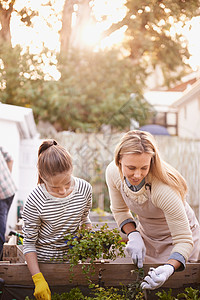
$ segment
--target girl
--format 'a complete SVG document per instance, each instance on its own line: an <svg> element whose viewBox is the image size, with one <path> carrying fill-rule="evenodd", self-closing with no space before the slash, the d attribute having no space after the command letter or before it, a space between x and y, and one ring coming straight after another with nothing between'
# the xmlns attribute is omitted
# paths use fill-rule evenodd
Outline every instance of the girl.
<svg viewBox="0 0 200 300"><path fill-rule="evenodd" d="M33 279L35 286L34 296L38 299L51 299L51 293L47 283L44 278L40 270L38 262L49 262L53 260L62 260L67 250L67 246L63 237L68 233L75 233L82 224L88 229L92 228L91 222L89 218L89 212L92 205L92 189L90 184L84 180L72 176L73 167L70 154L54 140L46 140L40 145L38 153L38 185L29 195L24 207L23 214L24 225L23 230L24 235L23 250L27 264Z"/></svg>
<svg viewBox="0 0 200 300"><path fill-rule="evenodd" d="M126 249L132 258L133 262L140 268L143 266L143 262L165 264L155 268L151 268L142 285L142 289L154 289L159 287L172 275L175 270L183 270L187 261L194 262L198 260L200 245L200 231L198 222L192 209L186 201L187 185L180 173L161 159L153 137L150 133L137 130L128 132L124 135L115 150L115 160L108 165L106 172L106 177L111 203L111 209L116 221L122 232L128 234L128 241ZM138 226L133 218L131 211L138 216Z"/></svg>

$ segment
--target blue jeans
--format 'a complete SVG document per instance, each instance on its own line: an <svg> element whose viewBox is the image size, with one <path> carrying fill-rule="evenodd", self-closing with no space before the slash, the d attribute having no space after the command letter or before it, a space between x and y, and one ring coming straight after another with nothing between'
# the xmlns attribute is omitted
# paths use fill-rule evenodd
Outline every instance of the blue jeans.
<svg viewBox="0 0 200 300"><path fill-rule="evenodd" d="M9 210L13 200L14 196L13 194L11 197L5 199L1 199L0 202L0 259L1 259L3 247L3 245L5 241L5 235L7 219Z"/></svg>

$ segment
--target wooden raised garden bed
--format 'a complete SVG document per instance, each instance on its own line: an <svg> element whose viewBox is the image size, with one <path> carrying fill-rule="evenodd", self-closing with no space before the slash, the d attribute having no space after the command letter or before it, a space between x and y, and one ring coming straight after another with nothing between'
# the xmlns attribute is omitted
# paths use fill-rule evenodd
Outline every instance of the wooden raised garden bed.
<svg viewBox="0 0 200 300"><path fill-rule="evenodd" d="M8 293L5 297L1 292L0 299L3 300L8 300L13 299L20 300L24 300L26 295L32 295L34 287L30 273L22 255L20 247L16 245L12 245L4 248L4 261L0 261L0 277L2 280L2 285L1 290L6 289ZM133 283L137 278L137 274L131 271L137 269L131 262L127 263L126 260L118 259L115 261L98 262L94 264L95 272L91 277L93 283L103 286L112 286L117 287L121 284L126 285ZM71 275L69 263L45 263L40 264L40 268L52 291L55 290L58 292L70 287L83 287L88 285L88 281L82 271L82 264L74 266L73 271L74 275L70 282ZM181 272L176 272L159 290L172 288L173 289L182 291L185 287L189 287L191 286L195 288L200 287L200 263L192 263L187 265L186 269ZM143 269L146 275L150 267L156 267L159 265L145 264ZM154 299L155 292L154 291L146 293L146 299ZM15 296L14 298L9 296L9 289L14 290ZM18 290L20 290L19 296L18 294Z"/></svg>

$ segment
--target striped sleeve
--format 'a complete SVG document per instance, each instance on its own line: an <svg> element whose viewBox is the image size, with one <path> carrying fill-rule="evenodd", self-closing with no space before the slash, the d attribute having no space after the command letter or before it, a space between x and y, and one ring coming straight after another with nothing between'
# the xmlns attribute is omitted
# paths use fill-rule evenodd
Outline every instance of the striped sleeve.
<svg viewBox="0 0 200 300"><path fill-rule="evenodd" d="M92 187L88 182L81 180L80 183L80 191L85 199L86 199L86 203L83 214L82 215L81 221L80 225L86 224L90 224L91 222L90 218L89 217L89 213L92 207Z"/></svg>
<svg viewBox="0 0 200 300"><path fill-rule="evenodd" d="M23 244L23 248L24 254L28 252L36 251L35 244L38 238L38 233L41 225L40 212L41 210L42 212L43 203L45 199L45 195L39 187L37 187L29 196L25 204L23 212L23 219L24 223L23 230L24 237ZM37 207L36 205L37 202Z"/></svg>

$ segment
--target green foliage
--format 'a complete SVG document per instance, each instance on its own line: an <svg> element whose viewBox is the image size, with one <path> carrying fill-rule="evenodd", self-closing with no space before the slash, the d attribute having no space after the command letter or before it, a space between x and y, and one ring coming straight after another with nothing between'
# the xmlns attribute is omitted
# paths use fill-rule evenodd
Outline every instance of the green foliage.
<svg viewBox="0 0 200 300"><path fill-rule="evenodd" d="M156 293L156 294L159 298L157 299L168 300L177 300L179 299L184 300L182 299L191 300L200 300L200 291L191 287L187 287L186 289L185 287L185 292L180 293L176 296L178 297L172 296L172 289L170 289L167 292L163 290Z"/></svg>
<svg viewBox="0 0 200 300"><path fill-rule="evenodd" d="M121 293L120 289L112 287L108 288L100 287L98 285L93 288L93 292L94 296L90 299L101 300L108 300L106 299L113 300L128 300L123 293Z"/></svg>
<svg viewBox="0 0 200 300"><path fill-rule="evenodd" d="M73 288L68 292L66 292L61 294L55 293L51 295L51 300L75 300L73 299L80 300L85 300L85 299L89 300L92 298L83 295L83 294L79 288ZM28 296L24 299L27 300L31 300Z"/></svg>
<svg viewBox="0 0 200 300"><path fill-rule="evenodd" d="M143 294L139 292L135 292L134 294L130 294L129 290L126 286L121 289L112 287L108 288L99 287L98 285L93 285L95 286L91 287L91 292L88 296L84 296L80 289L78 288L74 288L69 291L71 292L59 294L55 293L51 296L51 300L70 300L74 299L79 300L109 300L141 300L145 299ZM176 300L181 299L181 300L185 299L190 300L198 300L200 299L199 295L199 291L190 287L184 289L186 293L177 294L177 298L173 296L172 295L172 289L168 289L170 290L166 292L164 291L155 293L158 298L155 299L170 300ZM27 300L31 300L28 296L24 299Z"/></svg>
<svg viewBox="0 0 200 300"><path fill-rule="evenodd" d="M0 90L1 102L33 108L36 123L40 120L50 122L58 131L65 130L88 132L99 131L103 124L111 125L111 129L121 131L129 129L130 125L130 119L134 119L139 122L140 126L144 125L152 115L152 109L142 97L145 86L146 79L151 71L159 65L162 69L165 80L165 85L169 86L182 77L189 68L186 64L189 55L186 43L180 35L170 36L170 30L174 23L180 22L183 26L186 21L197 15L200 0L184 1L174 1L126 0L127 13L123 20L118 23L112 25L106 34L109 34L123 26L127 26L125 42L121 51L113 49L109 51L78 50L70 48L69 52L59 56L55 59L56 54L45 49L40 55L34 55L26 51L23 55L20 47L11 48L11 43L0 43ZM21 21L30 27L32 18L38 13L22 6L18 13L21 17ZM61 78L57 81L43 71L47 60L60 71ZM124 47L129 55L124 57ZM8 1L0 1L5 7ZM136 97L129 97L133 92Z"/></svg>
<svg viewBox="0 0 200 300"><path fill-rule="evenodd" d="M166 1L134 0L127 0L125 4L127 8L127 13L123 20L113 25L107 30L106 35L108 35L123 26L127 26L126 35L124 46L129 53L130 56L137 66L138 63L142 65L146 64L154 69L157 65L161 67L165 81L164 85L168 86L180 79L184 72L189 70L189 68L186 64L189 54L187 47L187 41L179 34L175 34L172 36L170 29L177 23L183 27L186 21L199 14L199 0L187 1L182 1L176 0L172 1L164 0Z"/></svg>
<svg viewBox="0 0 200 300"><path fill-rule="evenodd" d="M20 47L10 48L3 43L0 47L0 58L2 62L2 66L0 72L0 89L1 101L4 103L28 107L32 107L36 122L40 120L48 121L55 126L57 130L88 131L96 131L100 130L102 124L110 124L114 129L122 130L130 126L130 118L135 118L142 126L151 114L151 107L142 99L141 94L144 83L144 69L137 70L141 75L136 74L131 65L125 59L118 59L118 52L101 52L97 53L85 52L78 53L77 51L72 52L69 56L67 60L59 61L59 67L62 74L61 79L56 81L49 76L49 80L46 80L47 75L43 70L47 56L51 60L53 54L46 50L38 56L30 54L28 50L22 55ZM135 92L136 96L134 99L130 98L131 92Z"/></svg>
<svg viewBox="0 0 200 300"><path fill-rule="evenodd" d="M124 257L124 248L125 244L122 239L117 229L109 229L107 223L98 229L98 224L92 232L87 229L80 229L77 233L75 239L73 234L69 234L65 236L65 240L66 240L69 247L67 254L64 259L70 262L71 280L73 277L73 270L74 266L78 264L81 259L82 265L82 270L85 275L90 279L88 275L94 275L94 264L96 260L107 259L114 260L118 257ZM88 265L84 265L87 261Z"/></svg>
<svg viewBox="0 0 200 300"><path fill-rule="evenodd" d="M52 294L51 299L52 300L93 300L119 300L144 299L142 298L127 298L127 293L118 288L110 287L100 287L96 285L92 287L91 288L89 295L87 296L84 295L79 288L73 288L68 292L67 292L60 294L56 293ZM31 300L28 296L24 299L27 300Z"/></svg>
<svg viewBox="0 0 200 300"><path fill-rule="evenodd" d="M6 43L0 45L0 63L1 67L0 72L0 85L1 101L4 103L22 106L27 107L32 107L34 111L34 106L38 107L43 108L42 100L44 101L47 94L47 88L49 91L50 85L49 81L45 81L45 76L48 75L44 73L43 69L45 65L45 56L49 54L48 50L44 50L44 53L40 56L30 54L29 50L22 54L22 48L18 45L14 48L10 48L10 46ZM53 92L48 91L48 95Z"/></svg>
<svg viewBox="0 0 200 300"><path fill-rule="evenodd" d="M156 295L160 298L158 299L167 300L175 300L177 299L173 296L172 295L172 289L168 289L170 290L168 291L167 292L163 290L156 293Z"/></svg>
<svg viewBox="0 0 200 300"><path fill-rule="evenodd" d="M61 73L61 78L58 83L60 93L59 97L60 105L56 110L57 122L64 128L74 130L78 128L82 131L98 131L102 124L110 124L114 129L122 130L130 127L130 118L134 118L142 124L147 120L150 115L151 107L142 98L142 92L144 85L146 74L145 68L141 66L137 68L133 68L131 61L127 58L123 58L117 50L93 52L84 50L80 51L73 49L67 56L58 58L59 64L59 70ZM130 93L135 93L136 98L130 98Z"/></svg>
<svg viewBox="0 0 200 300"><path fill-rule="evenodd" d="M192 288L193 287L189 287L185 288L185 293L181 293L177 295L177 298L180 299L195 300L200 300L200 291Z"/></svg>
<svg viewBox="0 0 200 300"><path fill-rule="evenodd" d="M87 296L85 296L79 288L72 288L69 292L65 292L61 294L55 293L51 295L51 300L75 300L73 299L80 300L130 300L144 300L144 295L140 292L135 292L133 297L133 293L132 296L126 286L122 287L123 288L109 287L101 287L98 285L93 285L88 288L90 289ZM31 300L28 296L24 299L27 300Z"/></svg>
<svg viewBox="0 0 200 300"><path fill-rule="evenodd" d="M143 268L139 268L141 269L136 269L131 271L131 272L136 274L137 275L136 280L132 283L128 285L127 286L125 290L128 298L126 299L133 299L140 300L144 299L144 292L141 288L140 286L142 281L143 281L144 277L144 272Z"/></svg>

